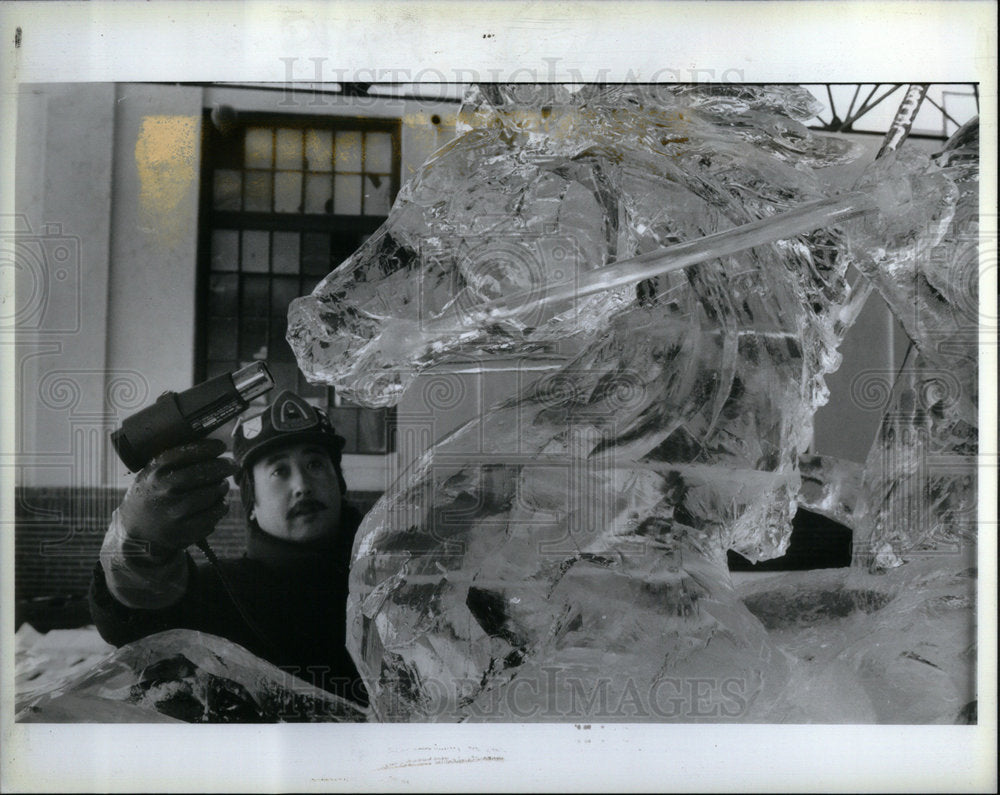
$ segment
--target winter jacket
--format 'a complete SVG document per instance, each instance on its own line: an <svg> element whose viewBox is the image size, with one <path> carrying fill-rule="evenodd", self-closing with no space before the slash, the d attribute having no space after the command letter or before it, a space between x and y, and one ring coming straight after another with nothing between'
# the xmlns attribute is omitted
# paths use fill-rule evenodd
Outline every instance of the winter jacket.
<svg viewBox="0 0 1000 795"><path fill-rule="evenodd" d="M249 531L246 554L242 558L217 561L227 583L259 631L254 632L231 600L215 567L208 563L197 564L185 553L188 575L183 597L171 605L156 609L143 609L127 606L111 593L100 561L94 570L89 596L92 617L103 639L118 646L167 629L186 628L223 636L307 682L366 706L366 691L346 648L346 605L351 544L362 516L345 504L342 516L344 532L336 543L319 545L288 542L271 536L255 528Z"/></svg>

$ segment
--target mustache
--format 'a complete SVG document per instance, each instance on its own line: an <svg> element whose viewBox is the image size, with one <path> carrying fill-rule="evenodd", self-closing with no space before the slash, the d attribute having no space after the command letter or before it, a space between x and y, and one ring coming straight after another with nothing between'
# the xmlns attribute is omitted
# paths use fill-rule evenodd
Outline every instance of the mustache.
<svg viewBox="0 0 1000 795"><path fill-rule="evenodd" d="M286 519L291 519L301 515L325 510L329 507L323 502L315 499L304 499L292 506L286 514Z"/></svg>

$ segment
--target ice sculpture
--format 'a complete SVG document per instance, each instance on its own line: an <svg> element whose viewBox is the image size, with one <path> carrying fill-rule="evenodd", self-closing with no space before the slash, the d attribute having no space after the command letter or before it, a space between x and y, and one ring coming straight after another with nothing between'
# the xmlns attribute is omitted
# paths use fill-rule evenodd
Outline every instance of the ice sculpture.
<svg viewBox="0 0 1000 795"><path fill-rule="evenodd" d="M489 87L474 92L463 111L472 128L430 160L400 193L386 226L290 311L289 340L305 373L370 406L394 403L417 372L454 354L557 352L565 364L437 443L375 506L358 532L349 606L349 644L381 720L762 720L772 713L791 677L791 660L741 600L725 567L728 548L756 561L783 553L800 485L798 458L811 441L813 411L827 399L823 376L838 365L837 343L859 307L845 277L850 247L836 221L874 209L879 244L894 251L938 210L947 222L949 179L899 167L862 191L830 204L822 170L854 156L845 143L811 133L800 123L816 110L808 93L796 87L712 86L585 88L573 94L560 87ZM725 240L758 221L781 229L768 245L742 249L721 244L645 280L643 267L710 235ZM859 257L872 240L863 220L853 237Z"/></svg>

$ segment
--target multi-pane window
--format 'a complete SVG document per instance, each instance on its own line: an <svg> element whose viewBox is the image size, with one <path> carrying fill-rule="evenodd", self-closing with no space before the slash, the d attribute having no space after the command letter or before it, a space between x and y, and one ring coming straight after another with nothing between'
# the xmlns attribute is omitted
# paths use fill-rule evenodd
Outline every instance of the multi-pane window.
<svg viewBox="0 0 1000 795"><path fill-rule="evenodd" d="M206 378L258 360L266 361L277 383L276 390L291 388L330 413L332 422L347 441L345 452L382 453L391 450L390 411L363 409L341 399L326 387L309 385L299 371L285 337L290 300L307 293L381 225L398 190L400 177L400 134L397 120L246 115L223 136L206 114L200 259L199 322L199 377Z"/></svg>

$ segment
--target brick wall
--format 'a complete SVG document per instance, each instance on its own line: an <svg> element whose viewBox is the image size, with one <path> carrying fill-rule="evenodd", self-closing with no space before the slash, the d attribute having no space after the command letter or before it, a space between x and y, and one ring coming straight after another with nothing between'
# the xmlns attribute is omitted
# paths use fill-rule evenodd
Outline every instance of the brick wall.
<svg viewBox="0 0 1000 795"><path fill-rule="evenodd" d="M122 499L124 490L104 488L77 489L48 487L26 488L15 489L15 599L19 601L48 597L78 597L86 594L90 578L112 512ZM209 539L212 548L219 557L240 556L244 549L245 525L238 490L230 494L230 511ZM350 492L347 500L365 513L380 495L371 492ZM196 560L204 559L199 549L191 548Z"/></svg>

